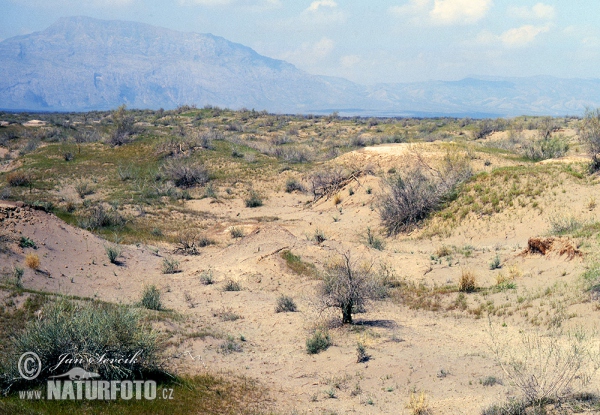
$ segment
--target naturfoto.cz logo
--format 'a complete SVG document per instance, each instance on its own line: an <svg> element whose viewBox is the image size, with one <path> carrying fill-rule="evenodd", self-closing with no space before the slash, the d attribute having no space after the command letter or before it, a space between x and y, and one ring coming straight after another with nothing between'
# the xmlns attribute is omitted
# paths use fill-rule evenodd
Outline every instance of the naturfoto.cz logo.
<svg viewBox="0 0 600 415"><path fill-rule="evenodd" d="M95 380L101 376L96 373L87 371L80 367L73 367L64 373L48 377L45 396L38 390L19 392L20 399L74 400L134 400L173 399L173 389L163 388L157 396L157 381L149 380ZM26 352L20 357L18 365L19 373L24 380L34 380L40 375L42 368L41 360L35 352ZM58 364L52 368L57 369L62 363L84 363L80 360L68 359L62 355ZM132 359L118 359L133 363L141 352L137 352ZM109 361L116 361L102 356L95 360L96 362Z"/></svg>

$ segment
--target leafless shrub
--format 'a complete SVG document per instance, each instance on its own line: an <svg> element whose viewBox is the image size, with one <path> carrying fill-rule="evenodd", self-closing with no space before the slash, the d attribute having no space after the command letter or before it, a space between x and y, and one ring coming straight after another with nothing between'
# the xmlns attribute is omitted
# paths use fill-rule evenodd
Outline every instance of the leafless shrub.
<svg viewBox="0 0 600 415"><path fill-rule="evenodd" d="M8 184L13 187L22 186L29 186L32 182L32 178L30 174L22 171L17 171L7 174L6 179Z"/></svg>
<svg viewBox="0 0 600 415"><path fill-rule="evenodd" d="M202 246L207 246L206 238L204 238L194 230L188 229L181 231L177 233L176 238L176 242L177 246L176 251L177 252L190 255L195 255L199 254L198 248Z"/></svg>
<svg viewBox="0 0 600 415"><path fill-rule="evenodd" d="M590 335L580 328L569 332L564 332L560 329L527 331L522 330L518 339L511 343L501 340L490 322L490 330L492 349L498 363L510 381L520 390L528 404L539 404L551 400L560 401L587 385L600 367L600 351Z"/></svg>
<svg viewBox="0 0 600 415"><path fill-rule="evenodd" d="M595 109L587 109L579 128L579 137L583 144L587 147L588 153L591 159L590 169L591 173L600 170L600 108Z"/></svg>
<svg viewBox="0 0 600 415"><path fill-rule="evenodd" d="M356 179L366 172L361 170L346 171L340 167L337 167L332 169L317 171L309 177L310 187L315 201L323 197L329 198L330 196L335 194L346 185Z"/></svg>
<svg viewBox="0 0 600 415"><path fill-rule="evenodd" d="M446 200L452 196L457 186L468 179L472 173L470 167L465 159L453 154L447 154L439 169L433 168L420 159L418 164L403 174L398 174L388 177L386 181L388 192L381 197L379 204L379 212L382 223L388 235L394 235L412 228L440 206Z"/></svg>
<svg viewBox="0 0 600 415"><path fill-rule="evenodd" d="M127 143L131 141L132 137L137 131L137 129L134 124L135 120L126 110L125 105L121 105L117 110L112 112L112 120L115 127L110 137L109 142L111 146L119 146Z"/></svg>
<svg viewBox="0 0 600 415"><path fill-rule="evenodd" d="M339 308L342 312L342 324L352 324L352 314L358 310L363 309L369 300L376 298L379 291L377 288L378 284L372 273L371 266L352 262L350 252L345 252L338 261L332 263L327 266L321 289L321 294L324 307L330 307Z"/></svg>
<svg viewBox="0 0 600 415"><path fill-rule="evenodd" d="M197 185L203 185L209 181L209 174L205 167L198 163L184 163L171 161L163 165L162 170L166 178L172 181L178 187L188 188Z"/></svg>

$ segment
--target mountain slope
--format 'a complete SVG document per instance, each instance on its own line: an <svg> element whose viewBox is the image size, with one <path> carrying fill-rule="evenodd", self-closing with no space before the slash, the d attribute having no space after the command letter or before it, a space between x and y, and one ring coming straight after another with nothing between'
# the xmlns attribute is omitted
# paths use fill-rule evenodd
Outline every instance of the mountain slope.
<svg viewBox="0 0 600 415"><path fill-rule="evenodd" d="M249 48L209 34L184 33L133 22L103 21L84 17L62 18L44 31L8 39L0 43L0 107L7 109L70 110L108 109L124 103L131 107L152 108L171 108L181 104L212 105L265 108L275 111L294 111L306 109L309 104L319 107L338 107L362 94L362 88L344 80L331 80L302 72L289 63L264 57Z"/></svg>
<svg viewBox="0 0 600 415"><path fill-rule="evenodd" d="M181 104L214 105L235 108L245 107L276 112L302 113L338 111L343 114L372 115L448 115L465 116L556 115L581 114L586 107L600 106L600 80L562 79L547 77L513 78L469 78L453 82L435 81L415 83L362 86L341 78L311 75L284 61L268 58L247 47L210 34L185 33L134 22L106 21L83 17L61 18L44 31L0 41L0 108L10 110L59 111L109 109L125 104L131 108L173 108Z"/></svg>

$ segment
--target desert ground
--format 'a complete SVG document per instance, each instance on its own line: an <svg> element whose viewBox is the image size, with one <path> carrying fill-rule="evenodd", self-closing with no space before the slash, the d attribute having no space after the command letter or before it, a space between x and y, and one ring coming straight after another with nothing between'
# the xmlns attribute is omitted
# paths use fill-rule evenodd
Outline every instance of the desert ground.
<svg viewBox="0 0 600 415"><path fill-rule="evenodd" d="M600 281L598 261L598 176L588 172L589 157L579 135L580 119L458 120L390 120L288 117L242 112L186 109L158 114L130 113L136 127L123 143L110 140L119 123L116 112L89 114L85 120L56 121L60 116L35 123L36 114L20 119L1 113L5 140L0 141L0 207L2 298L4 313L15 313L30 296L43 294L49 301L58 296L81 301L94 300L137 307L144 290L153 285L160 291L161 310L147 310L164 342L164 362L169 371L183 377L209 373L230 382L252 379L265 392L257 402L244 402L230 413L323 414L438 414L521 413L488 409L512 401L525 402L524 389L510 370L513 357L546 353L523 339L552 340L566 354L537 375L551 378L574 346L573 333L584 333L578 355L568 365L580 365L562 401L549 399L542 404L548 413L598 413L597 399L571 401L578 392L599 393L600 377L593 376L600 359L596 286ZM390 191L390 179L420 164L435 170L450 154L467 164L472 174L420 222L391 235L381 223L381 202ZM340 308L326 307L322 293L323 279L346 254L356 268L368 268L383 290L354 312L352 324L342 324ZM200 162L211 176L204 183L182 186L170 183L162 165ZM536 143L550 122L549 137L563 140L569 147L542 160L524 153L527 143ZM315 172L336 172L342 179L321 196L315 193ZM331 345L318 353L307 353L307 341L316 331L328 335ZM99 207L120 219L105 226L88 222ZM294 300L296 312L275 312L282 295ZM76 131L98 131L96 140L80 138ZM29 176L26 185L11 183L15 173ZM210 143L198 142L197 132L210 133ZM15 267L24 270L18 285L13 280ZM120 253L114 263L107 257L108 248ZM28 266L32 254L40 260L36 266ZM471 287L463 285L469 275L474 281ZM35 318L44 319L43 306Z"/></svg>

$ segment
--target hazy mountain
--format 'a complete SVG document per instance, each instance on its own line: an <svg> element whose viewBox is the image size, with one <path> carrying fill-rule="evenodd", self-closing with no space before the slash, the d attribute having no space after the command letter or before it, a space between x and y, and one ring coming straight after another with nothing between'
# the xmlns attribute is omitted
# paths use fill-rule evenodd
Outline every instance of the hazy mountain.
<svg viewBox="0 0 600 415"><path fill-rule="evenodd" d="M131 108L172 108L182 104L215 105L233 108L245 107L280 112L327 112L338 111L343 114L402 115L448 114L459 115L580 114L586 106L600 106L600 80L560 79L546 77L494 79L473 77L454 82L433 81L420 83L362 86L341 78L311 75L286 62L262 56L247 47L210 34L184 33L134 22L106 21L83 17L62 18L44 31L0 41L0 108L55 111L109 109L124 103Z"/></svg>

